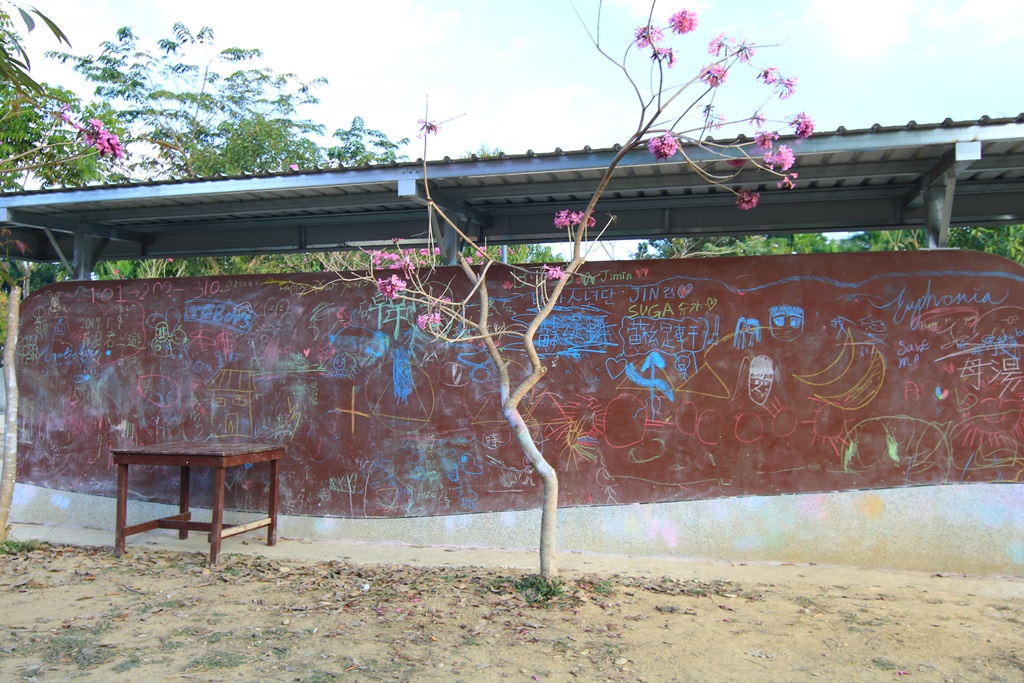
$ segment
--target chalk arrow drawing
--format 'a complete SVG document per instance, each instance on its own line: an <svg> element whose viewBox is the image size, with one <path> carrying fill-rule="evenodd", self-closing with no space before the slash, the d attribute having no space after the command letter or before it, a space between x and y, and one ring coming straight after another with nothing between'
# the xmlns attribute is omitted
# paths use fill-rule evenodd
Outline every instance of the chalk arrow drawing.
<svg viewBox="0 0 1024 683"><path fill-rule="evenodd" d="M662 392L670 401L674 401L674 391L670 383L656 376L658 372L665 369L666 363L661 354L656 351L651 351L644 360L639 370L630 362L626 367L626 373L628 378L637 385L648 389L652 392Z"/></svg>

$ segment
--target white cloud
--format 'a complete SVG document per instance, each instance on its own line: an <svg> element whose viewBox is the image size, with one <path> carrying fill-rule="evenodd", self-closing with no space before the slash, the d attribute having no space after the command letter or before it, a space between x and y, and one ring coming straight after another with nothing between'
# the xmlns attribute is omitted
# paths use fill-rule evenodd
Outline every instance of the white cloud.
<svg viewBox="0 0 1024 683"><path fill-rule="evenodd" d="M915 2L908 0L860 0L855 3L831 0L809 0L801 23L810 36L812 30L817 32L817 41L835 50L841 58L878 62L889 58L892 52L904 45L911 34L910 21L920 19L920 9Z"/></svg>

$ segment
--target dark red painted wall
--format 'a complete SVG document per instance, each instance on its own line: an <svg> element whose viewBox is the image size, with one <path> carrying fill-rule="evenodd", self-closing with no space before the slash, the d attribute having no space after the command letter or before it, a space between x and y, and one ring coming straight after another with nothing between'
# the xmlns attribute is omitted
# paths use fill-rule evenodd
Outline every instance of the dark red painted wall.
<svg viewBox="0 0 1024 683"><path fill-rule="evenodd" d="M1024 270L1010 261L969 251L595 263L571 285L537 340L551 371L524 407L545 453L560 473L563 505L610 504L979 481L1019 480L1024 464L1020 338L1024 333ZM529 508L539 504L539 483L499 417L493 368L478 345L434 343L414 326L415 311L375 296L372 288L344 285L315 289L322 275L285 275L173 280L67 283L47 287L24 301L18 355L22 404L20 420L20 482L107 496L115 491L109 448L172 440L286 443L282 508L287 513L335 516L430 515ZM496 314L514 326L527 318L531 294L500 274L492 280ZM229 505L247 510L263 507L266 474L256 467L230 473ZM132 475L132 495L170 502L176 496L177 474L156 469ZM198 501L209 495L207 473L200 471Z"/></svg>

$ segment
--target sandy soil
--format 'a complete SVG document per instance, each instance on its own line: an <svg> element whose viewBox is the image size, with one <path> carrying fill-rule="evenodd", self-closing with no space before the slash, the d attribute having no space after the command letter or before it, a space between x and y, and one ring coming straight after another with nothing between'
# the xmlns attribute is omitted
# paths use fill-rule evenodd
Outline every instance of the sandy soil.
<svg viewBox="0 0 1024 683"><path fill-rule="evenodd" d="M560 589L547 592L526 569L444 566L458 559L448 552L447 563L383 564L228 554L222 567L208 569L205 554L130 546L130 554L116 559L108 547L44 544L34 550L0 557L0 681L283 681L321 683L332 681L873 681L1024 681L1024 581L1018 578L972 577L792 565L660 564L622 558L630 573L614 572L616 561L603 558L600 572L564 571Z"/></svg>

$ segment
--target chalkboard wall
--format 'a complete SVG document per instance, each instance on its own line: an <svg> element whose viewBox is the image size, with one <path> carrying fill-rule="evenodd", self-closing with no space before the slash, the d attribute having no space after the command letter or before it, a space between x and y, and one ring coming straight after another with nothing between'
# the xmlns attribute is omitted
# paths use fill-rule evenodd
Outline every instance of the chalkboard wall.
<svg viewBox="0 0 1024 683"><path fill-rule="evenodd" d="M976 252L944 251L593 263L568 287L559 307L541 329L537 343L550 372L523 408L544 452L560 474L562 505L614 504L983 481L1018 481L1024 468L1020 339L1024 333L1024 271L1015 263ZM381 298L372 287L330 282L324 274L63 283L46 287L24 301L18 355L21 393L19 481L51 488L113 496L115 480L110 448L167 441L248 441L284 444L282 512L318 516L416 516L530 508L540 504L540 484L499 415L494 370L479 345L435 343L415 326L416 310ZM501 270L491 280L495 314L513 327L529 317L532 294ZM267 473L256 467L229 471L229 507L256 510L264 505ZM177 474L164 468L140 468L131 481L131 496L166 502L176 500ZM197 504L209 499L209 472L195 472ZM460 282L457 269L441 269L438 281Z"/></svg>

